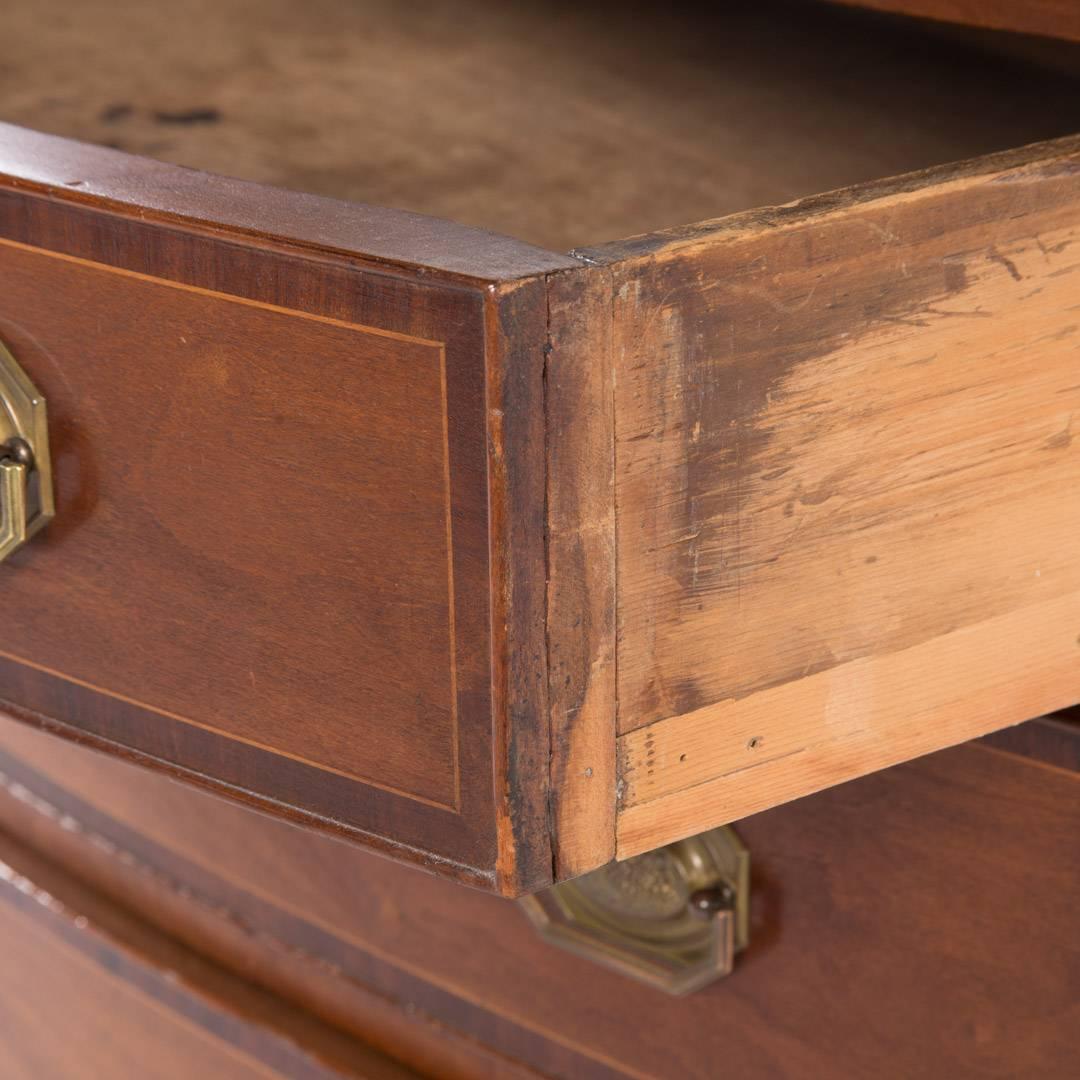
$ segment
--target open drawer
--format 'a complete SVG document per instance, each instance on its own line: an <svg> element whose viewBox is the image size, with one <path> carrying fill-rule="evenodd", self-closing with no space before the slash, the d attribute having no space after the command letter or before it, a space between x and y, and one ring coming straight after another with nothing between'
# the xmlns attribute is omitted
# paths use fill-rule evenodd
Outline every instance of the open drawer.
<svg viewBox="0 0 1080 1080"><path fill-rule="evenodd" d="M17 718L163 769L265 810L510 895L1080 700L1080 138L1011 147L1080 130L1080 83L1062 62L1042 67L866 14L800 4L733 14L597 6L444 4L423 14L389 3L225 3L186 24L152 5L83 4L50 23L29 3L5 12L4 127L0 128L0 342L47 401L56 518L0 565L0 698ZM319 191L318 196L189 170L153 156ZM116 143L134 154L60 138Z"/></svg>

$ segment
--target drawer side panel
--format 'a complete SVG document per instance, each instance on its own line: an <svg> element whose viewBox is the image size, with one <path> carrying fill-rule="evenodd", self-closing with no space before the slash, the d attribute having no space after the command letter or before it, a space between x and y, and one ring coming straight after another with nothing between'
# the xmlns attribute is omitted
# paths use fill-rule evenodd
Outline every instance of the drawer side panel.
<svg viewBox="0 0 1080 1080"><path fill-rule="evenodd" d="M1067 140L591 252L614 274L621 810L619 852L628 855L852 777L1080 699L1080 173L1077 142Z"/></svg>

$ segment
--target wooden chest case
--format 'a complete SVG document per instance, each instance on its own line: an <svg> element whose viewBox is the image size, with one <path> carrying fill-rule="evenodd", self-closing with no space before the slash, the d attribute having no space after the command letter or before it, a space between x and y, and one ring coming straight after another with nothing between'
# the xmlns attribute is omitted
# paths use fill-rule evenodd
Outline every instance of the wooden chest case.
<svg viewBox="0 0 1080 1080"><path fill-rule="evenodd" d="M335 864L323 890L353 879L412 896L424 879L371 859L371 851L447 879L427 886L450 898L464 885L515 898L763 811L784 848L805 827L814 859L834 857L801 808L819 804L831 830L858 817L847 788L782 811L781 805L1080 701L1080 263L1080 25L1052 5L987 6L975 24L1060 36L1060 41L950 30L831 5L781 4L739 13L572 5L261 3L198 4L171 24L155 6L96 0L48 21L37 5L11 5L0 126L0 353L47 401L48 434L25 469L40 492L49 459L56 517L0 563L0 710L11 728L16 808L27 754L62 817L104 814L142 843L183 846L196 818L236 847L287 846L279 873L318 878L307 858ZM16 843L62 851L62 869L198 948L205 932L218 961L348 1028L349 1007L217 931L173 897L204 879L185 861L161 896L91 864L91 827L78 842L13 809ZM498 1060L569 1076L586 1067L542 1040L524 1052L482 1008L451 1027ZM968 748L864 783L918 785L947 759L985 791L984 767L1034 782L1037 767ZM259 1008L236 1010L235 1039L293 1039ZM462 935L510 905L469 895L444 933ZM618 1074L636 1067L590 1029L580 1046ZM338 1068L338 1031L320 1032L303 1068ZM100 787L141 794L140 809L96 806ZM411 993L362 973L357 982L400 1003ZM155 833L153 804L177 798L176 816ZM322 915L333 958L351 932ZM1060 831L1039 854L1070 869ZM915 873L938 874L943 855L920 854ZM246 880L235 887L274 900L274 886ZM577 976L559 966L551 1001ZM707 1075L695 1048L685 1070Z"/></svg>
<svg viewBox="0 0 1080 1080"><path fill-rule="evenodd" d="M672 998L542 942L519 906L306 832L133 767L7 723L0 728L0 828L47 855L67 876L6 845L0 853L0 940L6 967L0 986L0 1046L8 1056L4 1077L190 1077L196 1061L213 1076L246 1076L249 1068L284 1077L383 1077L391 1067L436 1077L710 1080L720 1070L746 1078L828 1077L1071 1078L1076 1068L1080 961L1074 914L1080 869L1080 726L1040 720L1013 731L1002 746L972 742L741 821L738 831L752 851L751 941L732 976L683 998ZM42 1037L58 1008L65 1017L66 1039ZM112 904L139 917L121 924ZM86 1001L106 1003L89 1017Z"/></svg>

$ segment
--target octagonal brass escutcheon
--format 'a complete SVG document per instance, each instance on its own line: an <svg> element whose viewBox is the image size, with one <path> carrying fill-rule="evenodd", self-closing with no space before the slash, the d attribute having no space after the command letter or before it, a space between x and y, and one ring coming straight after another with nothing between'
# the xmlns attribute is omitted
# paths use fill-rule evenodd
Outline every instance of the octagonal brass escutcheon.
<svg viewBox="0 0 1080 1080"><path fill-rule="evenodd" d="M20 547L53 517L54 508L45 401L5 345L0 341L0 562Z"/></svg>
<svg viewBox="0 0 1080 1080"><path fill-rule="evenodd" d="M556 945L674 995L686 994L732 972L735 953L746 946L749 936L749 853L732 829L724 826L621 862L616 862L523 899L521 904L542 937Z"/></svg>

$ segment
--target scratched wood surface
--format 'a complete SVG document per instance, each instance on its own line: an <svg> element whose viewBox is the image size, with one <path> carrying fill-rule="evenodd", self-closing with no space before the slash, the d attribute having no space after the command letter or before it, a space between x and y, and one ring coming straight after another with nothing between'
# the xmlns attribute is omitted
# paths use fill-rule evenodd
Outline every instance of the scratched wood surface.
<svg viewBox="0 0 1080 1080"><path fill-rule="evenodd" d="M610 285L607 273L587 273L553 279L549 288L549 348L545 369L547 428L547 624L550 646L548 661L551 728L551 800L555 878L572 877L611 860L615 853L616 759L615 751L616 673L615 599L616 559L614 488L614 413Z"/></svg>
<svg viewBox="0 0 1080 1080"><path fill-rule="evenodd" d="M150 7L100 0L54 21L16 3L7 21L4 115L148 154L135 158L0 127L0 326L53 404L61 518L4 569L6 610L22 631L0 648L0 699L22 718L477 885L518 894L655 843L1075 700L1069 640L1078 565L1064 539L1075 526L1073 257L1077 159L1068 147L997 159L562 255L462 225L195 173L148 159L152 156L458 217L560 246L719 214L1080 129L1077 73L1000 57L862 12L780 3L689 25L690 9L652 3L633 21L600 3L552 20L546 6L449 5L416 13L387 3L291 5L201 4L193 28L214 46L188 69L184 26L167 42L176 76L166 93L143 45L159 24ZM265 85L294 87L313 64L330 87L302 123ZM227 31L236 24L280 43L280 51L235 48ZM383 108L385 85L412 87Z"/></svg>
<svg viewBox="0 0 1080 1080"><path fill-rule="evenodd" d="M1066 141L592 251L614 274L620 801L619 853L626 856L886 765L1080 699L1080 439L1080 142Z"/></svg>

